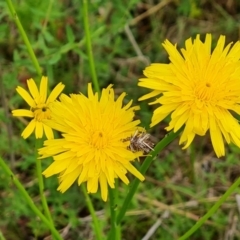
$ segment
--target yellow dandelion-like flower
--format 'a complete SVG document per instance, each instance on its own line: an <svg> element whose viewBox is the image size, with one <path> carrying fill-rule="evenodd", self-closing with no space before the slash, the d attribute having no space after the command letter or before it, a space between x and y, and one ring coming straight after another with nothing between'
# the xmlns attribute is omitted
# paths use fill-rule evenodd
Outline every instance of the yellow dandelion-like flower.
<svg viewBox="0 0 240 240"><path fill-rule="evenodd" d="M201 41L198 34L193 42L191 38L185 41L185 49L181 49L181 53L177 50L176 45L171 44L167 39L164 43L163 46L169 54L170 64L153 64L145 69L144 74L147 78L140 79L139 86L152 89L152 92L143 96L138 100L144 100L152 97L159 96L152 104L161 104L153 113L151 126L155 125L161 121L171 113L171 120L167 129L168 131L172 130L175 132L183 126L185 127L181 136L179 144L185 143L184 148L187 148L193 140L196 134L202 136L209 130L213 147L218 157L225 155L224 140L229 144L231 142L240 147L240 127L238 121L233 115L233 113L240 114L240 47L239 41L234 44L230 43L225 48L225 36L220 36L215 48L211 53L211 45L212 39L211 34L207 34L204 42Z"/></svg>
<svg viewBox="0 0 240 240"><path fill-rule="evenodd" d="M50 94L48 98L47 97L48 81L48 77L42 77L39 91L33 79L26 80L30 94L26 90L19 86L15 89L19 94L27 103L30 107L30 110L24 109L18 109L12 111L13 116L20 117L26 117L33 118L24 130L21 135L25 139L29 137L35 130L35 135L37 139L43 137L43 131L48 139L52 139L54 137L52 129L43 122L46 119L51 119L51 112L49 109L50 104L54 102L58 96L62 91L64 87L63 83L59 83L53 90Z"/></svg>
<svg viewBox="0 0 240 240"><path fill-rule="evenodd" d="M78 185L87 182L87 189L89 193L96 193L100 185L102 199L106 202L108 194L108 184L111 188L115 188L115 178L119 178L126 184L130 183L126 175L128 171L142 181L145 179L142 175L130 162L140 155L132 152L128 148L129 142L123 141L136 131L139 120L133 120L134 116L134 111L139 109L139 107L131 107L132 101L123 107L123 100L126 94L122 93L115 102L114 97L114 91L111 85L102 90L100 100L97 92L94 94L90 83L88 86L88 98L82 94L71 94L69 97L61 93L60 101L57 101L50 106L52 119L47 122L48 126L61 132L63 138L60 139L46 140L43 148L39 149L39 153L42 159L53 155L53 162L43 173L47 178L58 173L60 183L58 190L64 193L77 179Z"/></svg>

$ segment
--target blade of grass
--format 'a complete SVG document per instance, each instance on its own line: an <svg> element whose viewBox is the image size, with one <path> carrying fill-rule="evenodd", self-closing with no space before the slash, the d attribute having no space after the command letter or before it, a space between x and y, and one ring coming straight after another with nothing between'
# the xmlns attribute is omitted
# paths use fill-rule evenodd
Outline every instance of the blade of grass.
<svg viewBox="0 0 240 240"><path fill-rule="evenodd" d="M90 30L88 19L88 0L82 0L83 8L82 7L83 15L84 28L86 39L86 44L88 56L90 69L92 80L94 87L95 91L98 91L96 92L100 93L99 85L96 72L94 60L92 49L91 39Z"/></svg>
<svg viewBox="0 0 240 240"><path fill-rule="evenodd" d="M20 19L19 19L16 11L15 10L11 0L6 0L7 2L8 7L15 22L17 26L21 36L26 46L31 59L34 66L36 70L39 77L38 82L39 83L41 75L42 75L42 71L37 59L30 43L26 33L21 23Z"/></svg>

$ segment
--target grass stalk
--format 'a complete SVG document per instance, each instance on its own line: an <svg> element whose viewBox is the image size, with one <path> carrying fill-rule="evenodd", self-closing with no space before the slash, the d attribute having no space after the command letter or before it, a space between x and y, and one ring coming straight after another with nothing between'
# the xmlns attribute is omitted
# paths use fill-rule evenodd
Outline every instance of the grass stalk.
<svg viewBox="0 0 240 240"><path fill-rule="evenodd" d="M88 0L82 0L83 6L83 16L84 28L86 40L87 53L88 55L90 69L92 80L94 87L95 91L99 92L100 93L99 83L97 77L94 60L92 49L91 39L89 22L88 19Z"/></svg>
<svg viewBox="0 0 240 240"><path fill-rule="evenodd" d="M0 165L3 170L7 175L11 177L13 182L16 186L25 200L29 206L38 217L42 220L51 231L51 232L53 236L56 240L62 240L62 238L58 231L55 228L49 221L41 212L36 206L33 202L32 199L27 192L23 186L14 174L10 169L5 163L3 159L0 156Z"/></svg>
<svg viewBox="0 0 240 240"><path fill-rule="evenodd" d="M190 237L193 233L197 231L198 227L199 228L213 215L226 200L234 191L240 184L240 176L228 189L212 207L203 217L199 219L194 226L190 229L182 236L177 240L184 240Z"/></svg>
<svg viewBox="0 0 240 240"><path fill-rule="evenodd" d="M190 147L190 158L191 170L190 179L192 180L193 184L196 184L195 167L195 157L196 159L195 152L195 147L193 143L192 143Z"/></svg>
<svg viewBox="0 0 240 240"><path fill-rule="evenodd" d="M39 188L39 192L43 209L46 217L47 217L49 221L52 225L54 228L54 223L52 219L51 213L50 213L46 198L44 192L44 184L43 180L42 171L41 160L38 159L38 152L37 152L40 147L42 147L43 140L41 139L36 139L35 148L35 152L36 166L38 181Z"/></svg>
<svg viewBox="0 0 240 240"><path fill-rule="evenodd" d="M42 71L37 59L31 45L26 33L21 23L20 19L19 19L16 11L13 5L11 0L6 0L8 7L15 22L18 28L20 34L26 46L31 59L34 66L36 70L39 77L38 79L38 83L39 83L41 75L42 75Z"/></svg>

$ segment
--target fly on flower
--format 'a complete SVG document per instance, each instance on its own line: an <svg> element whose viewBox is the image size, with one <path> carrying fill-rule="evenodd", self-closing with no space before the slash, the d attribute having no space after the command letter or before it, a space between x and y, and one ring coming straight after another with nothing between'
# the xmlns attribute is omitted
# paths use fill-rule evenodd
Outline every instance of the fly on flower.
<svg viewBox="0 0 240 240"><path fill-rule="evenodd" d="M43 137L43 131L47 138L52 140L53 136L53 130L45 124L44 120L51 118L51 112L49 108L50 104L53 103L64 88L64 84L60 83L56 86L50 94L47 99L48 81L48 77L42 77L39 90L34 80L32 79L27 80L27 83L30 95L26 90L19 86L18 86L16 90L19 94L27 103L30 107L30 109L18 109L12 111L13 116L18 117L26 117L33 118L21 134L24 139L28 138L35 130L35 136L37 139Z"/></svg>
<svg viewBox="0 0 240 240"><path fill-rule="evenodd" d="M147 154L151 151L153 150L154 144L150 139L151 135L143 131L136 130L132 137L128 137L123 140L124 142L129 141L129 144L128 149L132 151L133 152L137 152L141 151L145 154Z"/></svg>
<svg viewBox="0 0 240 240"><path fill-rule="evenodd" d="M211 34L206 34L205 42L201 42L199 34L193 41L190 37L185 43L185 47L178 51L176 45L166 40L163 45L169 55L170 64L159 63L155 63L146 68L144 72L145 78L140 79L138 85L153 90L138 100L145 100L149 98L157 97L151 104L158 104L158 108L154 111L151 123L151 127L159 123L169 115L171 115L171 119L169 125L166 130L175 132L184 126L179 144L185 144L184 149L190 145L196 135L204 136L209 131L213 147L218 157L225 155L224 140L229 144L232 142L240 148L240 125L234 114L240 114L240 43L238 40L235 44L229 43L225 48L225 36L220 36L215 48L212 52L212 38Z"/></svg>

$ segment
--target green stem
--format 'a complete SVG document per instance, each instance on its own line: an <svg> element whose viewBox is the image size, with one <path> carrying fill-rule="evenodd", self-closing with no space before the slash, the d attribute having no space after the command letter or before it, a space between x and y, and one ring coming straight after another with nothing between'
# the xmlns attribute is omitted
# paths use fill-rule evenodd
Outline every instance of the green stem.
<svg viewBox="0 0 240 240"><path fill-rule="evenodd" d="M191 177L190 175L193 184L197 183L196 182L195 173L195 147L193 143L192 143L190 147L190 154L191 170Z"/></svg>
<svg viewBox="0 0 240 240"><path fill-rule="evenodd" d="M116 227L117 227L116 220L116 205L117 201L116 196L117 198L116 192L118 191L116 187L117 187L116 185L115 188L113 189L109 187L109 192L110 208L110 213L111 219L110 217L111 224L111 228L108 236L108 240L114 239L117 240L116 237L117 230Z"/></svg>
<svg viewBox="0 0 240 240"><path fill-rule="evenodd" d="M26 34L22 25L18 17L11 0L6 0L7 2L8 7L15 22L21 35L24 42L26 46L31 59L39 77L41 77L42 73L41 67L40 66L35 55L31 45Z"/></svg>
<svg viewBox="0 0 240 240"><path fill-rule="evenodd" d="M6 240L1 231L0 232L0 240Z"/></svg>
<svg viewBox="0 0 240 240"><path fill-rule="evenodd" d="M49 210L46 198L44 192L44 184L43 180L42 171L41 160L38 159L38 150L43 144L43 140L41 139L36 139L35 147L35 151L36 165L39 188L39 191L42 205L45 215L48 219L50 223L54 226L54 221L53 223L52 217Z"/></svg>
<svg viewBox="0 0 240 240"><path fill-rule="evenodd" d="M102 237L98 221L95 210L94 209L94 208L88 193L87 194L86 188L84 184L81 184L81 187L85 197L86 203L88 207L90 213L92 217L94 230L96 237L97 240L101 240L102 238Z"/></svg>
<svg viewBox="0 0 240 240"><path fill-rule="evenodd" d="M28 203L30 207L33 211L46 225L51 231L53 236L58 240L62 240L62 238L58 231L55 229L49 221L41 212L36 206L33 202L31 198L23 186L13 173L5 163L1 157L0 158L0 165L6 174L10 176L11 177L13 182L19 190L22 195L27 203Z"/></svg>
<svg viewBox="0 0 240 240"><path fill-rule="evenodd" d="M119 209L119 191L117 190L119 187L119 183L118 179L116 179L115 184L115 189L116 189L114 193L115 193L115 200L116 204L115 208ZM118 226L116 223L116 216L115 216L116 232L116 240L120 240L122 239L121 236L121 227L120 223Z"/></svg>
<svg viewBox="0 0 240 240"><path fill-rule="evenodd" d="M177 133L172 132L167 135L158 143L154 149L154 151L152 151L144 161L140 169L140 172L144 175L152 162L155 156L161 151L178 136L181 131L181 128L180 130L176 132ZM135 193L140 182L140 180L136 179L135 178L130 186L130 189L126 198L125 199L121 209L117 217L117 224L121 224L120 223L125 214L129 204L130 204L131 200Z"/></svg>
<svg viewBox="0 0 240 240"><path fill-rule="evenodd" d="M191 236L194 232L206 222L218 209L226 200L234 191L240 184L240 176L228 189L225 193L225 194L221 196L221 197L212 207L202 218L200 218L198 222L182 236L177 240L184 240Z"/></svg>
<svg viewBox="0 0 240 240"><path fill-rule="evenodd" d="M89 62L92 79L93 84L96 91L99 92L100 92L99 85L95 68L95 65L93 56L91 40L90 29L88 19L88 0L82 0L83 6L83 13L84 29L85 33L87 50Z"/></svg>

